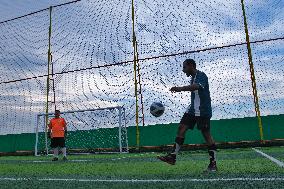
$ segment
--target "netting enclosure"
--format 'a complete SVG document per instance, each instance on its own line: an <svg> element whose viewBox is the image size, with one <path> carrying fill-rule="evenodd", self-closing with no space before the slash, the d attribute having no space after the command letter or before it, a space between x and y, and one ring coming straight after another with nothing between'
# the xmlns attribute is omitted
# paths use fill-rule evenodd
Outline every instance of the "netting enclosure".
<svg viewBox="0 0 284 189"><path fill-rule="evenodd" d="M281 116L284 112L284 52L283 19L284 9L283 0L258 1L180 0L155 1L151 0L133 1L129 0L97 1L82 0L63 5L54 6L20 18L0 23L0 111L0 139L14 142L1 146L1 151L34 150L36 116L39 112L47 114L54 112L55 106L62 112L120 106L125 109L125 120L130 146L139 146L139 129L143 128L141 143L145 140L147 145L170 144L166 138L159 143L152 143L145 133L156 125L179 123L182 115L190 102L190 93L170 93L169 89L174 86L188 85L190 81L182 72L182 63L187 57L196 60L198 69L208 74L213 110L213 119L218 127L218 142L230 141L228 128L238 134L237 140L260 140L255 102L255 97L258 96L260 117L267 116ZM269 121L263 123L264 139L284 138L284 127L277 122L277 128ZM162 102L166 108L165 113L159 119L150 115L149 108L152 102ZM248 125L238 125L224 128L223 120L239 119L252 118ZM244 15L247 20L248 32L244 31ZM158 134L168 133L167 127L160 127L166 130L159 130ZM252 73L254 73L256 85L252 86ZM253 92L255 86L257 90L257 96ZM247 51L250 43L251 54ZM242 4L247 12L243 13ZM18 142L24 140L29 142Z"/></svg>

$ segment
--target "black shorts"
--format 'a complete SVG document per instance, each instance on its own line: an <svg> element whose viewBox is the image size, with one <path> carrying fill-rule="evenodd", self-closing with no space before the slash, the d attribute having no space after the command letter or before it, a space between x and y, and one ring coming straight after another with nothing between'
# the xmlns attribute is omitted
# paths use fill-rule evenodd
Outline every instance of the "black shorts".
<svg viewBox="0 0 284 189"><path fill-rule="evenodd" d="M185 126L189 127L187 128L192 130L194 128L195 124L197 124L197 128L200 130L210 130L210 118L206 117L196 116L191 115L187 113L185 113L182 118L180 122L180 124L187 125Z"/></svg>
<svg viewBox="0 0 284 189"><path fill-rule="evenodd" d="M52 148L61 147L61 148L65 147L65 138L63 137L58 137L54 138L51 138L51 142L50 147Z"/></svg>

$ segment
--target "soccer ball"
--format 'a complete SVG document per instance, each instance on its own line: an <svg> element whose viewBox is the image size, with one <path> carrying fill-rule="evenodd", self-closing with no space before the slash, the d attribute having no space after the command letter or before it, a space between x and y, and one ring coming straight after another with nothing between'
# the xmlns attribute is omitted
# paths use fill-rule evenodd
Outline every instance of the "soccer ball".
<svg viewBox="0 0 284 189"><path fill-rule="evenodd" d="M165 109L164 105L162 103L158 102L153 102L151 106L150 107L150 112L153 116L158 117L159 117L164 113Z"/></svg>

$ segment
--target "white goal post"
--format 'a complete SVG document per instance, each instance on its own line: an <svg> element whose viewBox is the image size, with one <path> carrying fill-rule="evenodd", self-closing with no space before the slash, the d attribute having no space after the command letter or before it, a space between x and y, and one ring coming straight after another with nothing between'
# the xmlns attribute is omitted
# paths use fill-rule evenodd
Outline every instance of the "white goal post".
<svg viewBox="0 0 284 189"><path fill-rule="evenodd" d="M126 122L125 115L125 108L118 106L113 107L107 107L103 108L79 110L71 111L65 111L60 113L62 117L66 120L67 124L67 129L66 146L69 153L84 153L88 152L97 153L123 153L128 152L128 143ZM47 114L43 113L41 114L37 114L36 119L36 124L35 131L36 135L35 140L35 148L34 152L35 156L39 156L40 154L44 154L48 155L50 152L49 143L50 145L50 140L47 136L47 132L46 117L50 122L50 119L54 117L54 113L49 113Z"/></svg>

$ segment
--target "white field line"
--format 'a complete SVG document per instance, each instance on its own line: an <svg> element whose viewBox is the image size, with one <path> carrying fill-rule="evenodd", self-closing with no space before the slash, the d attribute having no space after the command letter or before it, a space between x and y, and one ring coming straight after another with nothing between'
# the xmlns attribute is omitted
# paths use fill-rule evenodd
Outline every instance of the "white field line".
<svg viewBox="0 0 284 189"><path fill-rule="evenodd" d="M36 160L34 161L23 161L25 162L40 163L49 163L47 162L51 163L53 161L49 160ZM66 162L90 162L95 160L69 160Z"/></svg>
<svg viewBox="0 0 284 189"><path fill-rule="evenodd" d="M217 182L236 181L284 181L284 178L279 177L273 178L268 178L270 177L264 178L249 178L251 177L245 178L247 177L239 178L225 178L205 179L171 179L167 180L161 179L150 179L146 180L142 179L138 180L139 179L66 179L46 178L14 178L8 177L6 178L0 178L0 181L27 181L31 180L46 181L62 181L66 182L67 181L86 182L116 182L135 183L155 183L162 182L166 183L171 182Z"/></svg>
<svg viewBox="0 0 284 189"><path fill-rule="evenodd" d="M252 148L252 149L263 156L267 158L278 165L279 166L283 168L284 168L284 163L278 160L273 157L268 155L261 151L254 148Z"/></svg>

